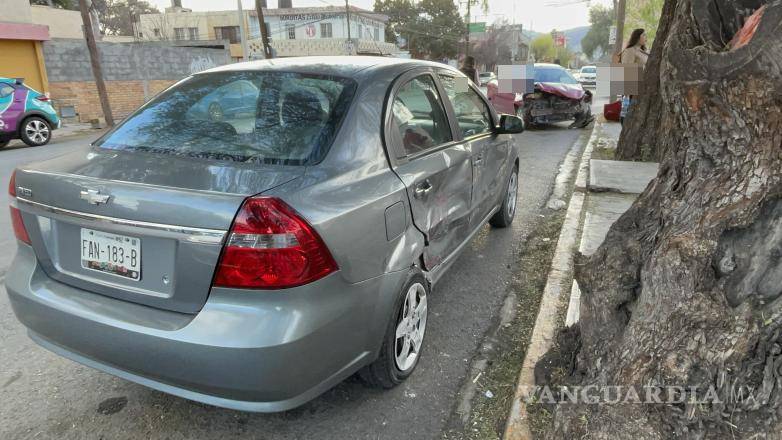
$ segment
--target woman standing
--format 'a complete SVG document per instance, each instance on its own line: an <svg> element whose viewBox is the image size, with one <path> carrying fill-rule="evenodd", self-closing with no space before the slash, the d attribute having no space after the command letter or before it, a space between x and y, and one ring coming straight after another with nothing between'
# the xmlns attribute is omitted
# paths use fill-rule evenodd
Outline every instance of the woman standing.
<svg viewBox="0 0 782 440"><path fill-rule="evenodd" d="M625 49L620 54L620 64L634 64L639 65L643 68L648 60L649 54L646 47L647 37L644 29L635 29L632 33L629 41Z"/></svg>
<svg viewBox="0 0 782 440"><path fill-rule="evenodd" d="M644 29L638 29L633 30L626 48L620 54L620 64L640 66L642 72L648 60L649 54L646 47L647 37ZM624 95L622 99L622 105L620 115L620 121L623 122L633 101L633 95Z"/></svg>
<svg viewBox="0 0 782 440"><path fill-rule="evenodd" d="M466 56L464 60L462 68L459 70L463 73L476 84L480 84L477 72L475 68L475 61L474 57L470 56Z"/></svg>

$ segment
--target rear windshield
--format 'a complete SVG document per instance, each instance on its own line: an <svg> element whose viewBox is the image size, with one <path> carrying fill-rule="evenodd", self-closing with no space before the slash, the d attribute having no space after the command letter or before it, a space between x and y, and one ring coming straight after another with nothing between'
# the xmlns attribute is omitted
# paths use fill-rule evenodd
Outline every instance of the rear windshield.
<svg viewBox="0 0 782 440"><path fill-rule="evenodd" d="M534 72L535 82L557 83L572 84L578 84L578 81L563 68L551 67L542 67L534 66Z"/></svg>
<svg viewBox="0 0 782 440"><path fill-rule="evenodd" d="M355 91L355 84L352 80L336 77L293 73L257 72L217 72L191 76L160 95L126 120L115 130L95 143L99 148L185 156L210 159L292 165L303 165L319 161L328 149Z"/></svg>

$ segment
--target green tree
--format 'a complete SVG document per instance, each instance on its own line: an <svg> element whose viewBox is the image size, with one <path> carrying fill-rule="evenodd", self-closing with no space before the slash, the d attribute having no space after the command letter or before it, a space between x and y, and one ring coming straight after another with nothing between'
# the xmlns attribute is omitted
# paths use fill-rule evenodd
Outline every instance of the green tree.
<svg viewBox="0 0 782 440"><path fill-rule="evenodd" d="M423 51L423 43L426 38L417 38L418 30L423 27L419 25L420 17L420 9L410 0L376 0L374 6L374 11L388 16L389 20L387 24L385 34L387 42L394 43L405 40L407 49L412 53L419 53Z"/></svg>
<svg viewBox="0 0 782 440"><path fill-rule="evenodd" d="M573 56L572 52L565 47L555 47L555 59L558 60L560 65L567 68L568 67Z"/></svg>
<svg viewBox="0 0 782 440"><path fill-rule="evenodd" d="M664 0L628 0L625 33L627 39L634 28L641 28L645 29L648 41L647 45L650 49L655 38L663 6Z"/></svg>
<svg viewBox="0 0 782 440"><path fill-rule="evenodd" d="M549 62L553 61L557 54L557 51L554 45L554 41L552 35L548 34L542 34L534 39L531 43L530 49L536 62Z"/></svg>
<svg viewBox="0 0 782 440"><path fill-rule="evenodd" d="M609 52L611 48L609 42L610 27L614 24L614 13L613 9L600 5L594 5L589 12L591 27L581 42L582 51L587 57L591 59L604 53Z"/></svg>
<svg viewBox="0 0 782 440"><path fill-rule="evenodd" d="M457 56L460 38L466 34L466 25L462 18L456 5L453 0L421 0L420 6L425 25L429 30L430 37L426 42L427 51L429 58L439 60L446 58L453 58Z"/></svg>
<svg viewBox="0 0 782 440"><path fill-rule="evenodd" d="M374 11L389 16L386 34L387 41L397 43L400 38L406 40L406 46L414 58L424 58L439 59L455 57L458 51L458 43L466 31L466 26L455 4L450 0L423 0L416 5L410 0L375 0Z"/></svg>
<svg viewBox="0 0 782 440"><path fill-rule="evenodd" d="M97 12L100 22L100 30L103 34L118 35L133 35L133 24L137 19L138 15L142 14L157 13L161 12L157 8L142 0L93 0L93 7Z"/></svg>

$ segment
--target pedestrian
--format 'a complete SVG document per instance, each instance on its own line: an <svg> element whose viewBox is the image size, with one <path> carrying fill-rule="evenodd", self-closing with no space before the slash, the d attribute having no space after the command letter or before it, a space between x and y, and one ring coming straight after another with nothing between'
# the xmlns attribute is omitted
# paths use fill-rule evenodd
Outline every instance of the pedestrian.
<svg viewBox="0 0 782 440"><path fill-rule="evenodd" d="M628 65L637 67L640 66L640 71L642 72L648 60L649 54L646 47L647 37L644 29L639 28L634 30L631 34L629 41L625 49L620 53L619 62L624 65ZM622 98L622 105L620 115L620 121L623 125L624 120L628 113L629 109L633 102L634 95L624 95Z"/></svg>
<svg viewBox="0 0 782 440"><path fill-rule="evenodd" d="M476 84L480 84L478 78L477 72L475 68L475 61L474 57L470 56L466 56L463 62L462 68L459 70L463 73Z"/></svg>
<svg viewBox="0 0 782 440"><path fill-rule="evenodd" d="M646 47L647 37L644 29L639 28L634 30L631 34L630 39L625 49L620 54L620 64L630 64L641 65L642 69L646 65L649 55Z"/></svg>

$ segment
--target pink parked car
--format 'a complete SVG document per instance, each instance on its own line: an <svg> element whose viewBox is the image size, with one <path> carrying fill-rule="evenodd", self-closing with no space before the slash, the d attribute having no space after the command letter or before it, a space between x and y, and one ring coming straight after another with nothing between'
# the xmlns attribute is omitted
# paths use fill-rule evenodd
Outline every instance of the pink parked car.
<svg viewBox="0 0 782 440"><path fill-rule="evenodd" d="M521 109L523 104L522 94L518 93L499 93L498 80L494 79L487 83L487 96L492 105L498 113L509 114L522 117Z"/></svg>

